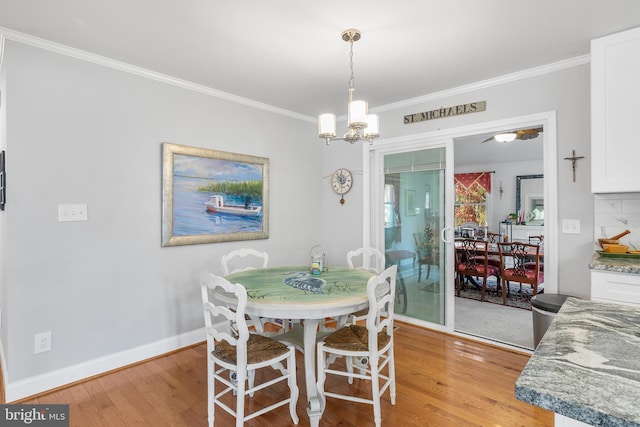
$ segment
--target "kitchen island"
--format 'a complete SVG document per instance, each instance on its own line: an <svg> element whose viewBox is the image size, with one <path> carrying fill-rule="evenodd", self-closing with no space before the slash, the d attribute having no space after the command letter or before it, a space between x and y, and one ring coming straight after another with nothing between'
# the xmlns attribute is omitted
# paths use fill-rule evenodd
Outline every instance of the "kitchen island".
<svg viewBox="0 0 640 427"><path fill-rule="evenodd" d="M629 306L584 300L570 297L565 302L518 379L515 389L516 396L519 400L556 412L556 426L584 425L605 426L640 426L640 309Z"/></svg>

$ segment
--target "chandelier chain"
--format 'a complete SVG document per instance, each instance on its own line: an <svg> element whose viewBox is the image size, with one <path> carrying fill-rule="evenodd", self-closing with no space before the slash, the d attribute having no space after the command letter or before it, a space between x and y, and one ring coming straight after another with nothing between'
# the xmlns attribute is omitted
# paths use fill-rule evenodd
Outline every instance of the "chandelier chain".
<svg viewBox="0 0 640 427"><path fill-rule="evenodd" d="M350 68L349 90L349 97L351 101L353 91L355 90L355 84L353 61L353 42L354 44L353 38L350 38L349 43L350 41L350 50L349 54Z"/></svg>

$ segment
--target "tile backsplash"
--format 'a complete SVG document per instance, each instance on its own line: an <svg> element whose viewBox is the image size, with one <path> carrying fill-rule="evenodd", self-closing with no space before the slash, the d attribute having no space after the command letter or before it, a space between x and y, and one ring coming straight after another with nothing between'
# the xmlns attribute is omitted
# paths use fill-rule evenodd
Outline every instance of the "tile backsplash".
<svg viewBox="0 0 640 427"><path fill-rule="evenodd" d="M594 194L594 233L595 239L603 237L611 237L627 229L632 233L620 239L620 243L630 246L630 250L636 248L640 251L640 193L617 193L613 194ZM595 243L597 246L597 239Z"/></svg>

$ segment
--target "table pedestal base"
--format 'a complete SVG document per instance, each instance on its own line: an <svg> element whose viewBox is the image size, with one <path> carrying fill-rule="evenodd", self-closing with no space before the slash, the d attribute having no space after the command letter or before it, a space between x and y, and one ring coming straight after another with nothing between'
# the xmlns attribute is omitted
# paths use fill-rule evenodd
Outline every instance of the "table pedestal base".
<svg viewBox="0 0 640 427"><path fill-rule="evenodd" d="M307 412L309 417L311 427L318 427L323 410L316 384L316 374L315 353L317 340L323 338L331 332L318 331L319 325L325 319L305 319L303 328L296 324L288 332L272 337L276 340L293 345L297 349L303 352L304 356L304 365L306 389L308 398Z"/></svg>

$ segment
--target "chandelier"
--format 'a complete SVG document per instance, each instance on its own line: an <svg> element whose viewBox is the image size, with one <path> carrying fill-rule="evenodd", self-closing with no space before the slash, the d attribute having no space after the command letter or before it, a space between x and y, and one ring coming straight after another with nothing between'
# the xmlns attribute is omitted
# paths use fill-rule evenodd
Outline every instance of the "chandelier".
<svg viewBox="0 0 640 427"><path fill-rule="evenodd" d="M325 139L327 146L331 141L338 140L350 141L351 145L357 141L369 141L369 145L373 143L373 139L379 137L378 116L374 114L368 114L368 109L367 102L362 100L353 100L355 89L354 84L353 61L353 43L361 38L361 34L359 30L353 29L349 29L342 32L341 38L350 44L349 58L350 64L350 74L348 94L348 129L343 137L336 137L336 118L335 114L329 113L319 115L318 120L318 129L319 137Z"/></svg>

